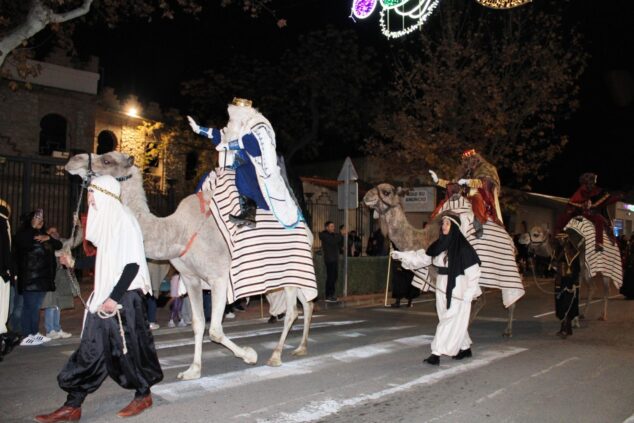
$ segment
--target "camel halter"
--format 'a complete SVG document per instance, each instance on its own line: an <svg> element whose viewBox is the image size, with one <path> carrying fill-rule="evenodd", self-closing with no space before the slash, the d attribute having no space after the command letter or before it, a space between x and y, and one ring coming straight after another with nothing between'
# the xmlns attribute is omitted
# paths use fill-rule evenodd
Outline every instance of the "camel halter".
<svg viewBox="0 0 634 423"><path fill-rule="evenodd" d="M390 210L392 208L396 207L396 206L389 203L385 200L383 195L382 194L381 190L377 187L377 191L379 199L383 204L387 206L387 209L384 211L386 212Z"/></svg>

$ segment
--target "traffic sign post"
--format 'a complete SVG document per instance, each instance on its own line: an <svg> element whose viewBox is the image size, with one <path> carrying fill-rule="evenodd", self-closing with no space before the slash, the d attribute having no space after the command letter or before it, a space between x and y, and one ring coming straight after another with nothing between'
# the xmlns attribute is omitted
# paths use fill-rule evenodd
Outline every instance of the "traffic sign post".
<svg viewBox="0 0 634 423"><path fill-rule="evenodd" d="M358 175L349 156L345 160L341 170L337 179L339 181L343 181L343 196L339 193L338 197L339 207L344 209L344 225L348 231L349 208L358 208L358 190L356 181L358 180ZM348 235L347 232L344 241L344 283L343 296L347 298L348 276ZM351 181L354 185L353 190L355 197L351 199L350 197L351 191Z"/></svg>

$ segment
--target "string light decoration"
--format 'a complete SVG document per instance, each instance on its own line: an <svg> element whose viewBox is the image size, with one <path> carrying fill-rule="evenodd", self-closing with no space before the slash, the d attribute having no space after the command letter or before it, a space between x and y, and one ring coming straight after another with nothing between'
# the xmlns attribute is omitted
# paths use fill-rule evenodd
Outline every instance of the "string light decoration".
<svg viewBox="0 0 634 423"><path fill-rule="evenodd" d="M483 6L495 9L509 9L521 6L528 3L533 0L475 0Z"/></svg>
<svg viewBox="0 0 634 423"><path fill-rule="evenodd" d="M352 10L352 14L356 17L360 19L364 19L370 16L373 12L376 7L378 0L354 0Z"/></svg>
<svg viewBox="0 0 634 423"><path fill-rule="evenodd" d="M437 6L440 0L353 0L352 11L352 16L361 19L367 18L374 12L379 2L381 6L380 15L380 25L382 33L388 38L397 38L408 34L421 27ZM498 9L508 9L521 6L533 0L476 0L480 5L491 8Z"/></svg>

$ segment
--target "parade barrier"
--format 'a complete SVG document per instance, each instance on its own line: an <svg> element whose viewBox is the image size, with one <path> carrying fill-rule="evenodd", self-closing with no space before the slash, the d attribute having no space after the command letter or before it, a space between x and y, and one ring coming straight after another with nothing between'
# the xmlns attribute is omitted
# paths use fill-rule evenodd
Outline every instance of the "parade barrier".
<svg viewBox="0 0 634 423"><path fill-rule="evenodd" d="M384 293L388 268L388 256L368 256L364 257L348 257L348 295L356 295L380 293ZM325 291L325 284L326 276L325 267L322 256L318 254L314 256L314 265L319 295L322 298ZM343 294L343 260L340 256L339 265L338 277L336 285L336 295L340 298Z"/></svg>

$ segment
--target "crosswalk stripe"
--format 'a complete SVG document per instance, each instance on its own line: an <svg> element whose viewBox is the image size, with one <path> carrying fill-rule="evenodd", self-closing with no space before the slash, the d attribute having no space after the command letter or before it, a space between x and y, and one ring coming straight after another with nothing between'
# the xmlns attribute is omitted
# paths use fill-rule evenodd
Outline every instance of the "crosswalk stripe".
<svg viewBox="0 0 634 423"><path fill-rule="evenodd" d="M281 333L283 329L282 327L251 331L247 331L232 333L225 333L229 338L233 340L252 337L263 336L273 334ZM166 341L156 342L155 345L157 350L180 347L194 344L193 333L190 339L182 340ZM365 320L351 320L349 321L336 321L315 323L311 324L311 330L315 329L359 324L365 322ZM303 324L294 324L290 332L303 330ZM203 343L211 342L209 338L203 339Z"/></svg>
<svg viewBox="0 0 634 423"><path fill-rule="evenodd" d="M496 361L518 354L527 350L526 348L509 347L496 350L488 350L481 353L480 357L469 362L456 365L430 373L406 383L395 386L376 392L342 400L330 399L319 401L314 401L293 413L280 413L268 419L257 419L258 423L289 423L310 422L324 418L334 414L345 408L356 406L368 401L375 401L391 395L406 391L414 387L434 384L440 381L468 371L487 366ZM241 417L248 417L248 415L241 415Z"/></svg>
<svg viewBox="0 0 634 423"><path fill-rule="evenodd" d="M368 336L367 332L375 334L379 331L389 332L413 328L415 325L403 325L401 326L380 327L368 328L363 328L356 331L338 331L333 333L323 334L331 338L337 337L348 338L354 338ZM169 356L160 358L159 361L163 370L187 367L191 364L193 354L189 351L188 353ZM222 357L232 356L231 352L227 349L221 347L213 351L203 352L203 360L207 360ZM277 345L276 341L262 342L258 345L268 352L272 351ZM319 339L315 339L309 336L309 344L314 344L321 341ZM286 350L295 348L296 346L286 343L283 348ZM405 341L401 340L396 342L404 343ZM72 351L67 352L70 355Z"/></svg>
<svg viewBox="0 0 634 423"><path fill-rule="evenodd" d="M399 313L433 317L437 317L437 313L433 312L424 312L420 311L420 312L405 310L393 309L389 309L377 309L377 311L385 312L390 313ZM496 322L500 322L504 323L508 322L508 318L488 317L482 316L478 316L475 320L481 321Z"/></svg>
<svg viewBox="0 0 634 423"><path fill-rule="evenodd" d="M312 373L320 370L336 361L343 363L349 363L373 356L402 350L403 346L412 347L419 347L431 343L433 337L429 335L420 335L413 337L403 338L354 348L334 354L330 353L308 358L287 362L282 367L274 368L266 366L251 367L243 370L205 377L196 380L165 383L158 384L152 388L153 394L160 396L170 402L186 397L193 397L253 383L293 376Z"/></svg>

